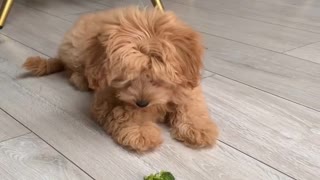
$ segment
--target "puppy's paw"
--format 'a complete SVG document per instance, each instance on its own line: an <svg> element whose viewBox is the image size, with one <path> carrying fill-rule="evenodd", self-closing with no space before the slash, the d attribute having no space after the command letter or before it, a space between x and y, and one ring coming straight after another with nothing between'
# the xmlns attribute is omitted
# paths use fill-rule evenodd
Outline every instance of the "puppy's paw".
<svg viewBox="0 0 320 180"><path fill-rule="evenodd" d="M86 79L82 74L74 72L74 74L73 72L70 78L70 81L78 90L83 91L88 91L89 89L88 83Z"/></svg>
<svg viewBox="0 0 320 180"><path fill-rule="evenodd" d="M216 125L211 122L206 125L207 126L198 127L191 124L185 123L181 123L172 128L171 133L172 137L183 143L187 146L193 148L201 148L210 147L216 144L217 139L218 135L218 130L216 126Z"/></svg>
<svg viewBox="0 0 320 180"><path fill-rule="evenodd" d="M149 124L151 125L144 125L140 126L136 125L126 127L121 129L114 138L118 143L131 150L133 150L139 152L144 152L152 150L159 146L162 142L161 132L159 128L154 124Z"/></svg>

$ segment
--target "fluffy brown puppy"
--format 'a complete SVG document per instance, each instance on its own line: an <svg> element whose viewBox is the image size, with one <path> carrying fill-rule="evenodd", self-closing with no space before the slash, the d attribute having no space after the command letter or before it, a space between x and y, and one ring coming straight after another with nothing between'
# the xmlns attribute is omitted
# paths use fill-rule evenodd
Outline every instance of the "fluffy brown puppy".
<svg viewBox="0 0 320 180"><path fill-rule="evenodd" d="M60 71L64 69L70 73L70 82L83 91L90 89L95 92L94 101L92 105L92 113L95 119L112 137L118 143L127 148L138 151L145 151L153 149L161 144L162 140L160 129L156 122L166 122L170 125L172 136L186 145L195 148L207 147L213 145L217 139L218 131L216 125L210 118L205 102L200 85L202 62L203 47L198 33L182 22L172 12L163 12L153 9L140 9L136 7L129 7L94 13L82 16L70 31L66 33L63 41L59 48L57 57L49 60L38 57L29 57L23 66L35 75L41 76Z"/></svg>

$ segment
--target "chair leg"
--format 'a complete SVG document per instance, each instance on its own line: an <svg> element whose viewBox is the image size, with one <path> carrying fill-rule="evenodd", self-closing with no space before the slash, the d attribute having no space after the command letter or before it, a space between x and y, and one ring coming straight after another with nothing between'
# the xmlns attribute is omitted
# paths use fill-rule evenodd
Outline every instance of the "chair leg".
<svg viewBox="0 0 320 180"><path fill-rule="evenodd" d="M158 8L162 11L164 11L164 7L162 1L160 0L151 0L152 3L155 8Z"/></svg>
<svg viewBox="0 0 320 180"><path fill-rule="evenodd" d="M0 29L2 29L2 27L3 27L7 17L12 6L14 0L3 0L0 10Z"/></svg>

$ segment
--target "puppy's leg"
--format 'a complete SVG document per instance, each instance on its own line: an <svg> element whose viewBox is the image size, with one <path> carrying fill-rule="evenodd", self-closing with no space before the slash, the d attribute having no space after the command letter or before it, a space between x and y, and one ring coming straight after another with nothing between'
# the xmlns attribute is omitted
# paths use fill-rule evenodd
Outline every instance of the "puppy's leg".
<svg viewBox="0 0 320 180"><path fill-rule="evenodd" d="M142 152L151 150L159 146L162 142L161 132L159 127L151 120L142 119L144 118L138 112L132 112L132 110L128 110L121 106L118 106L113 109L111 113L107 116L107 120L104 125L104 129L109 133L116 142L125 147L129 149L134 150L138 152Z"/></svg>
<svg viewBox="0 0 320 180"><path fill-rule="evenodd" d="M110 88L108 88L103 90L97 91L95 92L92 105L91 108L91 115L92 115L94 120L100 125L104 125L107 119L107 117L111 111L114 106L114 94Z"/></svg>
<svg viewBox="0 0 320 180"><path fill-rule="evenodd" d="M85 76L82 74L78 72L73 72L70 77L70 79L69 79L72 84L78 89L82 91L88 91L89 89L88 82Z"/></svg>
<svg viewBox="0 0 320 180"><path fill-rule="evenodd" d="M172 127L171 131L171 135L176 139L182 142L186 145L190 147L197 148L201 148L211 146L215 144L217 139L218 134L218 130L216 125L213 120L211 120L208 112L202 92L201 87L199 86L190 92L190 94L184 104L178 104L174 113L169 114L169 120Z"/></svg>

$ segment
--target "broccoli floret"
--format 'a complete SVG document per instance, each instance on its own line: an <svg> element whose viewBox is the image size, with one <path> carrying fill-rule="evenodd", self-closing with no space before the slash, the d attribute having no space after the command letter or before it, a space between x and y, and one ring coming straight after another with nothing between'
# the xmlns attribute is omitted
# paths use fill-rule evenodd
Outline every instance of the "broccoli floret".
<svg viewBox="0 0 320 180"><path fill-rule="evenodd" d="M154 174L152 174L148 176L144 177L144 180L175 180L174 175L173 177L172 173L164 171L161 171L161 172Z"/></svg>

